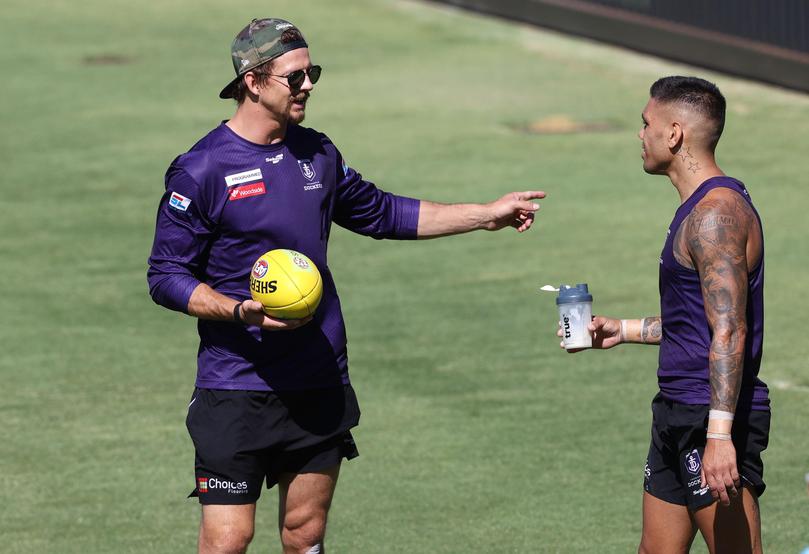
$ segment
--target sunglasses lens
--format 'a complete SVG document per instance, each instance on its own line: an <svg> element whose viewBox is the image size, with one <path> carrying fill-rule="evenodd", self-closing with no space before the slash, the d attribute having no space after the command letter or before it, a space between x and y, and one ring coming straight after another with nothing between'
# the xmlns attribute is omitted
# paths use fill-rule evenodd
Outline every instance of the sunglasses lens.
<svg viewBox="0 0 809 554"><path fill-rule="evenodd" d="M322 68L318 65L313 65L309 70L309 76L310 80L314 85L319 80L321 73Z"/></svg>
<svg viewBox="0 0 809 554"><path fill-rule="evenodd" d="M287 77L288 83L291 88L298 89L303 85L305 78L306 74L304 70L297 70L290 73Z"/></svg>

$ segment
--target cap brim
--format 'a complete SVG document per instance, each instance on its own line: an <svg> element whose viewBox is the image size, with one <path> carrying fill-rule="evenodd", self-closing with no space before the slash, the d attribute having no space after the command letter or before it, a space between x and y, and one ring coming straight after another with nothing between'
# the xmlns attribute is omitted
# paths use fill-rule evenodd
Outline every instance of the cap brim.
<svg viewBox="0 0 809 554"><path fill-rule="evenodd" d="M233 90L241 78L241 75L235 78L222 89L219 94L219 99L233 99Z"/></svg>

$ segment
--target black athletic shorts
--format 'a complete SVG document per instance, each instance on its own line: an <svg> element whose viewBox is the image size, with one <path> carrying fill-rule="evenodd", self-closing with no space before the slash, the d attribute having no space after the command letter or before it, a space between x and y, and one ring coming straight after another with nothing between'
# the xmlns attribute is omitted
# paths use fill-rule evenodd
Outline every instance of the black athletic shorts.
<svg viewBox="0 0 809 554"><path fill-rule="evenodd" d="M664 399L659 392L652 402L653 419L651 433L651 443L645 467L644 489L653 496L670 503L687 506L692 511L711 504L714 500L708 487L701 487L701 461L706 443L706 434L709 406L684 404ZM748 485L760 496L764 490L762 452L767 447L770 422L770 412L754 410L736 413L732 431L732 438L737 454L737 466L743 485Z"/></svg>
<svg viewBox="0 0 809 554"><path fill-rule="evenodd" d="M360 411L354 391L349 384L342 387L305 391L283 392L195 389L188 410L186 425L195 447L195 468L196 486L190 496L197 496L201 504L252 504L259 498L262 482L269 488L276 484L280 473L307 473L325 470L339 464L343 458L351 459L359 455L349 430L359 423Z"/></svg>

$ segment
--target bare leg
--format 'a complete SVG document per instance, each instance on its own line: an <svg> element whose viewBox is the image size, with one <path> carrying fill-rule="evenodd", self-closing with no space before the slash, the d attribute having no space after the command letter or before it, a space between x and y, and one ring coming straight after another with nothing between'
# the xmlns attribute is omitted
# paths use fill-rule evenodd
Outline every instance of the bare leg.
<svg viewBox="0 0 809 554"><path fill-rule="evenodd" d="M643 502L643 523L641 543L638 550L639 554L687 554L695 536L697 528L687 507L667 502L657 498L644 491Z"/></svg>
<svg viewBox="0 0 809 554"><path fill-rule="evenodd" d="M279 479L279 526L284 554L306 554L319 545L318 554L324 553L323 544L326 528L327 515L330 507L339 473L340 464L321 472L297 474L280 474Z"/></svg>
<svg viewBox="0 0 809 554"><path fill-rule="evenodd" d="M741 488L741 495L731 498L730 506L722 506L717 502L699 510L694 513L695 520L711 554L759 554L763 552L761 541L760 519L757 496L753 490L746 486Z"/></svg>
<svg viewBox="0 0 809 554"><path fill-rule="evenodd" d="M253 536L255 512L255 503L245 505L203 505L199 537L198 550L199 554L240 554L245 552Z"/></svg>

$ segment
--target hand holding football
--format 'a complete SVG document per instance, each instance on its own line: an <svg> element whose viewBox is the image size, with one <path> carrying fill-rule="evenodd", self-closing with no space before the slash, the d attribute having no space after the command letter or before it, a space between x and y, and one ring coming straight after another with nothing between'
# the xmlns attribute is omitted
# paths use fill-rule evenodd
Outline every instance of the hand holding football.
<svg viewBox="0 0 809 554"><path fill-rule="evenodd" d="M296 251L287 249L275 249L264 254L254 263L250 277L250 289L252 298L263 305L265 313L272 317L282 319L300 319L313 315L321 299L323 287L321 276L316 266L308 257Z"/></svg>

